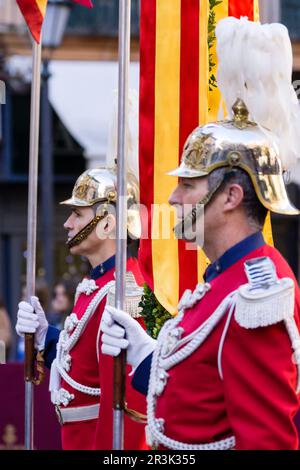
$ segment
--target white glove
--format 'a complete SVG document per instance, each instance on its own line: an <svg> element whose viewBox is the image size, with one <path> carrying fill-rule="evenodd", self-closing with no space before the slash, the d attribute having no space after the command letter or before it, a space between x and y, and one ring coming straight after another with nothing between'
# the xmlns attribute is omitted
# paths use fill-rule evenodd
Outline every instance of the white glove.
<svg viewBox="0 0 300 470"><path fill-rule="evenodd" d="M153 352L156 346L156 341L146 333L137 321L130 317L128 313L110 306L106 306L101 321L100 329L103 333L102 338L102 345L101 349L103 354L111 355L115 357L119 355L122 349L127 349L127 361L134 369L137 368L146 357Z"/></svg>
<svg viewBox="0 0 300 470"><path fill-rule="evenodd" d="M17 316L16 331L19 336L22 336L26 333L35 333L35 340L34 344L36 349L40 351L44 349L46 336L48 328L48 322L45 315L44 311L37 297L31 297L31 304L27 302L23 301L19 303Z"/></svg>

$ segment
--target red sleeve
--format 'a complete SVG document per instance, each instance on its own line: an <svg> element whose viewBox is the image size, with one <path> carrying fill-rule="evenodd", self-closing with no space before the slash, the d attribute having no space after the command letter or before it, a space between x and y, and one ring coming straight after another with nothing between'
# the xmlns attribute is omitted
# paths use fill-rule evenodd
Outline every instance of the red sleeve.
<svg viewBox="0 0 300 470"><path fill-rule="evenodd" d="M297 370L292 361L292 352L291 343L286 329L283 323L263 328L247 329L242 328L232 319L225 341L222 354L222 368L227 412L236 440L236 449L291 450L298 448L298 439L294 419L299 406L296 390Z"/></svg>

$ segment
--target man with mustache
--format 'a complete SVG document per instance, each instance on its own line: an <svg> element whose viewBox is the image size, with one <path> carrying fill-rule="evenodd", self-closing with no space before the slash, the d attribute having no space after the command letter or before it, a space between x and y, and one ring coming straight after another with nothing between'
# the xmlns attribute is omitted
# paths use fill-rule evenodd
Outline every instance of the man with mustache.
<svg viewBox="0 0 300 470"><path fill-rule="evenodd" d="M287 29L281 24L262 24L230 17L220 21L216 28L218 63L218 84L229 115L227 119L200 126L191 133L184 146L180 167L169 174L179 177L177 187L169 198L169 203L178 209L179 222L175 228L177 237L200 244L211 263L204 275L204 283L198 284L193 292L186 290L179 303L177 317L166 322L155 342L124 312L108 306L101 320L103 353L117 356L122 349L127 349L127 360L134 368L133 386L147 395L147 411L149 443L161 449L192 450L260 449L265 450L297 450L299 442L294 419L299 409L300 375L300 298L299 287L292 270L278 251L265 243L262 233L267 211L297 217L300 212L288 199L282 172L293 165L299 157L300 105L291 83L292 65L292 49Z"/></svg>
<svg viewBox="0 0 300 470"><path fill-rule="evenodd" d="M179 177L178 185L168 202L178 208L179 222L175 229L177 235L191 241L193 231L195 240L204 238L203 250L211 262L204 275L205 283L197 285L194 292L186 291L178 306L178 315L164 324L156 342L151 338L124 312L109 306L105 309L101 323L103 353L115 356L123 349L127 349L127 359L134 369L133 386L147 396L147 410L149 443L160 449L202 450L209 449L298 449L298 439L294 419L299 406L300 374L300 346L299 323L300 300L299 287L290 267L277 250L264 242L262 230L268 210L288 215L298 215L298 211L289 200L283 183L281 165L276 148L258 125L249 121L246 106L240 99L235 103L233 119L209 124L195 129L188 138L184 148L180 167L170 174ZM270 166L259 168L260 156L270 156ZM204 227L204 237L197 232L197 227ZM194 209L185 215L185 205Z"/></svg>

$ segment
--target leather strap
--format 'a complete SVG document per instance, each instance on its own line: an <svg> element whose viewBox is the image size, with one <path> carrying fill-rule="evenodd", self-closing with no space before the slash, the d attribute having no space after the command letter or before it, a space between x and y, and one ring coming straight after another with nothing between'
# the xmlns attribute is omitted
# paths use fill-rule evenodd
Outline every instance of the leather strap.
<svg viewBox="0 0 300 470"><path fill-rule="evenodd" d="M231 169L226 172L220 182L207 193L196 205L179 223L175 225L174 229L174 233L177 239L182 239L182 234L183 236L185 230L189 229L195 222L204 209L211 201L213 197L219 189L229 178L234 173Z"/></svg>
<svg viewBox="0 0 300 470"><path fill-rule="evenodd" d="M103 213L105 214L95 216L92 220L91 222L90 222L80 231L70 240L66 243L68 247L68 248L72 248L74 246L78 245L89 236L89 235L94 229L100 220L101 221L107 214L107 212Z"/></svg>

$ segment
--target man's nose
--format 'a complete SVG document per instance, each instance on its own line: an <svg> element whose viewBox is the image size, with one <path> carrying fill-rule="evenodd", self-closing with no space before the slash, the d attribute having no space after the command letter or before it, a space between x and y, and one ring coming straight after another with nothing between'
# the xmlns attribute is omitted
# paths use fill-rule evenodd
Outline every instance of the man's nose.
<svg viewBox="0 0 300 470"><path fill-rule="evenodd" d="M180 193L178 185L171 194L168 200L168 201L170 205L181 204L181 200Z"/></svg>
<svg viewBox="0 0 300 470"><path fill-rule="evenodd" d="M66 230L70 230L74 227L73 226L71 222L71 219L72 215L70 215L63 225L64 229Z"/></svg>

